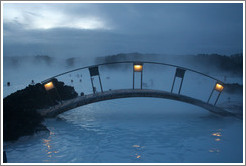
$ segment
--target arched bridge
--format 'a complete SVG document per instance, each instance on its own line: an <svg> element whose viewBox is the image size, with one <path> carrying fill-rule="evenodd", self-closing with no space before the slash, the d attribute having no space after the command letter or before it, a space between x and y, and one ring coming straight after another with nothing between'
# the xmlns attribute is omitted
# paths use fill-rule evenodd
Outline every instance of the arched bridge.
<svg viewBox="0 0 246 166"><path fill-rule="evenodd" d="M215 78L200 72L190 69L175 65L163 63L154 62L136 61L125 61L119 62L106 63L90 66L83 67L59 74L43 81L42 83L47 91L49 91L52 89L56 89L52 81L54 79L62 76L68 74L82 70L86 70L89 71L89 75L92 88L92 93L80 96L76 98L65 101L62 101L59 105L49 108L50 109L39 110L40 114L46 117L54 117L59 114L77 107L96 102L108 100L121 98L138 97L147 97L162 98L180 101L201 107L211 112L225 116L232 115L233 114L223 109L216 106L216 104L224 88L224 83L221 81ZM101 70L102 66L117 65L119 64L127 64L127 69L131 68L132 78L132 87L128 88L112 90L111 89L105 90L103 88L103 82L101 78ZM143 88L143 75L145 71L144 67L146 64L153 65L166 66L174 69L174 74L172 77L172 82L171 87L169 91ZM210 88L211 93L207 97L205 101L181 93L182 87L186 72L192 72L212 80L213 83ZM96 91L94 79L97 76L100 92ZM137 77L135 76L136 74L140 75L139 84L140 84L139 88L136 88ZM215 98L213 102L211 102L211 98ZM174 91L175 87L177 89L175 93Z"/></svg>

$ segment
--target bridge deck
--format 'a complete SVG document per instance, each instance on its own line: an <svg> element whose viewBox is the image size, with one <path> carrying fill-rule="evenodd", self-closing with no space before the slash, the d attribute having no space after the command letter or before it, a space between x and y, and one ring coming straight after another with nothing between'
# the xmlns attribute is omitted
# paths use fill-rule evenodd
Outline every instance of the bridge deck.
<svg viewBox="0 0 246 166"><path fill-rule="evenodd" d="M61 104L53 107L49 109L45 109L37 111L43 116L46 117L54 117L61 113L65 112L74 108L79 107L84 105L101 101L120 98L139 97L148 97L163 98L168 99L175 100L192 104L203 108L209 111L220 115L227 116L231 116L235 115L223 109L204 102L200 100L179 94L172 93L164 91L157 90L141 89L123 89L121 90L116 90L106 91L102 93L99 93L82 96L69 100L65 101Z"/></svg>

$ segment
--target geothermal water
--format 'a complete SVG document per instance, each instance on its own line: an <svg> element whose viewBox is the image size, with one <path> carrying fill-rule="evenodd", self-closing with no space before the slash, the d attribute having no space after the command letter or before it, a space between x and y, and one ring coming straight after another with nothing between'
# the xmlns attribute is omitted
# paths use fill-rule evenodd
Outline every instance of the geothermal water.
<svg viewBox="0 0 246 166"><path fill-rule="evenodd" d="M41 132L31 136L22 137L18 140L14 142L4 142L4 150L7 152L8 163L239 163L243 162L243 120L232 117L222 117L211 113L206 110L199 107L177 101L163 99L149 98L127 98L125 99L118 99L100 102L76 108L59 115L58 118L46 119L44 123L50 131L49 133L45 132ZM55 68L33 68L31 72L29 67L17 70L11 69L4 69L3 92L3 96L5 97L19 89L25 88L33 79L35 83L66 70ZM143 88L170 91L172 84L175 69L166 67L160 68L158 67L152 68L145 64L143 76ZM208 99L215 82L202 76L190 72L186 72L181 93L205 101ZM124 89L128 89L132 88L132 68L120 69L102 67L100 69L102 82L104 90ZM68 85L74 86L76 91L80 94L82 92L89 95L92 91L88 70L84 70L58 77L58 80L64 81ZM242 94L232 94L222 93L218 102L218 106L230 105L231 111L242 111L243 102L243 98ZM232 77L226 76L227 82L242 84L242 78ZM140 88L140 75L136 72L135 79L135 84L136 88ZM98 82L98 78L93 78L98 92L101 90ZM174 88L176 94L181 80L177 79ZM223 80L225 75L215 75L215 77ZM216 97L216 92L211 99L211 102L215 101ZM5 86L9 80L12 86Z"/></svg>

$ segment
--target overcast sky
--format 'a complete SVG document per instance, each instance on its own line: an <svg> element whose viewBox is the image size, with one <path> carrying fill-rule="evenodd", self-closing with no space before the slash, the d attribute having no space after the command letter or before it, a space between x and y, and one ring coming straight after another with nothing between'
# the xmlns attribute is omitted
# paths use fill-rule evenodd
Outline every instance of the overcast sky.
<svg viewBox="0 0 246 166"><path fill-rule="evenodd" d="M213 3L195 4L188 3L178 4L163 3L155 4L140 4L136 3L132 4L127 3L119 4L87 4L81 3L77 4L58 3L54 4L48 3L5 3L3 6L3 26L4 56L33 55L45 55L67 57L79 56L83 57L90 56L101 56L114 54L135 52L180 55L206 53L215 53L227 55L243 52L243 5L234 3L221 3L217 4Z"/></svg>

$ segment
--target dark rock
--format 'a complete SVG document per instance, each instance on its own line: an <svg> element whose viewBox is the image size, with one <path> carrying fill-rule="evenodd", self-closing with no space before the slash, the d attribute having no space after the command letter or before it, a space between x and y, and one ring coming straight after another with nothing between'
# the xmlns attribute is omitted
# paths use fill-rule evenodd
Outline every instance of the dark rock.
<svg viewBox="0 0 246 166"><path fill-rule="evenodd" d="M3 154L3 163L7 163L7 158L6 151L4 151Z"/></svg>
<svg viewBox="0 0 246 166"><path fill-rule="evenodd" d="M46 131L44 132L50 132L49 128L48 130L47 127L42 124L40 124L36 126L35 130L36 134L38 132Z"/></svg>
<svg viewBox="0 0 246 166"><path fill-rule="evenodd" d="M43 85L39 83L35 85L30 85L24 89L18 91L10 95L3 99L3 137L4 141L16 140L22 136L34 134L34 133L39 131L48 130L42 123L44 119L36 110L39 109L47 108L54 105L58 104L57 100L67 100L78 96L73 87L67 86L62 82L60 82L56 79L53 79L53 82L56 88L56 89L52 90L48 92L45 90Z"/></svg>

